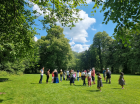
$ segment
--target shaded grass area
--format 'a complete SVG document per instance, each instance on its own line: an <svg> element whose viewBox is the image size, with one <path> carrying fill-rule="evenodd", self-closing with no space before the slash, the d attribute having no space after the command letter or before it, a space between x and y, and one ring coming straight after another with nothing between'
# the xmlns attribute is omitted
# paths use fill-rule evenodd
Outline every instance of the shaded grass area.
<svg viewBox="0 0 140 104"><path fill-rule="evenodd" d="M57 84L55 84L51 83L51 76L48 84L45 83L46 79L46 77L44 74L43 78L43 82L42 84L38 84L40 78L40 74L24 74L26 75L18 76L10 76L0 77L0 92L3 94L0 94L0 103L5 104L94 104L92 103L101 104L140 104L140 76L130 75L124 75L125 80L127 84L123 87L126 89L121 89L121 87L118 83L118 81L119 75L115 74L112 75L111 84L108 84L102 79L103 84L102 91L101 93L97 88L97 79L95 76L96 80L96 84L91 87L81 85L83 84L82 80L78 81L75 81L75 86L73 85L69 86L69 81L63 81ZM87 79L86 82L87 84Z"/></svg>

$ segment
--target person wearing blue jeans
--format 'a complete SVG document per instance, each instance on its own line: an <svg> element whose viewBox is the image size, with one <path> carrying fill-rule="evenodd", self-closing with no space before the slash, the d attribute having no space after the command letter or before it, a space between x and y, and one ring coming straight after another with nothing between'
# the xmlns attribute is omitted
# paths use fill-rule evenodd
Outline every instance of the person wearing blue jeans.
<svg viewBox="0 0 140 104"><path fill-rule="evenodd" d="M42 83L43 76L44 70L44 66L40 71L41 75L39 83Z"/></svg>

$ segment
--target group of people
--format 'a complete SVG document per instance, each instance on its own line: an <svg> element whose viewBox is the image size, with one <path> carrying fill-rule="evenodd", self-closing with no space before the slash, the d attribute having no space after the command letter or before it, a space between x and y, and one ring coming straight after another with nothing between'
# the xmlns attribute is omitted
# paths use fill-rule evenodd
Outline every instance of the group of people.
<svg viewBox="0 0 140 104"><path fill-rule="evenodd" d="M68 71L70 70L64 71L63 72L61 68L60 73L60 80L62 83L62 76L64 81L65 79L71 81L70 82L70 86L71 84L75 85L74 83L76 79L76 77L78 82L80 78L81 79L83 80L83 86L85 85L86 87L86 79L87 77L88 85L90 88L91 86L92 81L94 85L95 83L95 68L92 68L92 70L83 70L81 73L78 69L77 72L73 72L75 71L71 69L72 70ZM106 80L106 84L107 83L109 79L109 83L111 83L111 72L108 67L106 71L103 67L103 74L104 80ZM97 87L101 92L101 87L103 87L101 74L100 73L96 73L97 77ZM57 70L55 69L52 73L52 83L59 83L58 74ZM125 83L125 81L123 75L124 75L122 71L120 74L119 83L122 87L123 90ZM44 71L44 67L40 70L41 76L39 82L39 83L43 83L42 82ZM46 75L47 77L46 82L47 84L50 76L50 69L48 69ZM66 78L67 75L67 79Z"/></svg>

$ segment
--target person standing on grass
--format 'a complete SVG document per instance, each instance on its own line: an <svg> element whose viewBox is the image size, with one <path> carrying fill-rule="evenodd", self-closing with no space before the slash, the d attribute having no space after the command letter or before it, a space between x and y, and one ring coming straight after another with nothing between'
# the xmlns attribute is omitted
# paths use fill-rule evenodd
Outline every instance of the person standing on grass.
<svg viewBox="0 0 140 104"><path fill-rule="evenodd" d="M67 75L67 81L69 78L69 71L68 69L66 73Z"/></svg>
<svg viewBox="0 0 140 104"><path fill-rule="evenodd" d="M92 70L90 68L90 77L91 75ZM92 76L91 78L91 84L92 82Z"/></svg>
<svg viewBox="0 0 140 104"><path fill-rule="evenodd" d="M77 70L77 79L79 82L79 70Z"/></svg>
<svg viewBox="0 0 140 104"><path fill-rule="evenodd" d="M75 76L75 74L74 70L71 69L70 72L70 86L72 82L74 84L72 85L76 85L74 83Z"/></svg>
<svg viewBox="0 0 140 104"><path fill-rule="evenodd" d="M42 69L40 71L41 74L39 83L42 83L43 75L44 71L44 67L42 67Z"/></svg>
<svg viewBox="0 0 140 104"><path fill-rule="evenodd" d="M106 71L103 67L103 72L104 82L106 79Z"/></svg>
<svg viewBox="0 0 140 104"><path fill-rule="evenodd" d="M54 70L52 73L52 84L54 80Z"/></svg>
<svg viewBox="0 0 140 104"><path fill-rule="evenodd" d="M108 67L106 72L107 76L106 83L108 82L109 79L109 85L111 82L111 71L109 69Z"/></svg>
<svg viewBox="0 0 140 104"><path fill-rule="evenodd" d="M62 83L62 78L63 72L61 68L60 73L60 80Z"/></svg>
<svg viewBox="0 0 140 104"><path fill-rule="evenodd" d="M63 75L63 80L65 80L66 72L64 70Z"/></svg>
<svg viewBox="0 0 140 104"><path fill-rule="evenodd" d="M79 77L81 80L81 72L79 72Z"/></svg>
<svg viewBox="0 0 140 104"><path fill-rule="evenodd" d="M92 68L92 72L91 73L93 84L95 84L95 68Z"/></svg>
<svg viewBox="0 0 140 104"><path fill-rule="evenodd" d="M85 77L86 79L85 71L83 70L82 74L83 86L85 85L86 87Z"/></svg>
<svg viewBox="0 0 140 104"><path fill-rule="evenodd" d="M52 83L59 83L58 74L57 70L55 68L54 73L54 82Z"/></svg>
<svg viewBox="0 0 140 104"><path fill-rule="evenodd" d="M74 72L74 80L76 80L76 76L77 76L76 72ZM73 71L74 71L74 70L73 69Z"/></svg>
<svg viewBox="0 0 140 104"><path fill-rule="evenodd" d="M46 80L46 83L48 83L50 73L50 69L49 68L46 74L47 78Z"/></svg>
<svg viewBox="0 0 140 104"><path fill-rule="evenodd" d="M98 74L98 78L97 83L97 87L101 92L101 87L103 87L102 80L101 81L102 78L99 72Z"/></svg>
<svg viewBox="0 0 140 104"><path fill-rule="evenodd" d="M91 74L89 70L88 70L87 74L88 80L88 86L91 87Z"/></svg>
<svg viewBox="0 0 140 104"><path fill-rule="evenodd" d="M124 89L125 81L123 76L124 74L122 71L120 74L120 77L118 81L119 81L119 83L122 87L122 89Z"/></svg>

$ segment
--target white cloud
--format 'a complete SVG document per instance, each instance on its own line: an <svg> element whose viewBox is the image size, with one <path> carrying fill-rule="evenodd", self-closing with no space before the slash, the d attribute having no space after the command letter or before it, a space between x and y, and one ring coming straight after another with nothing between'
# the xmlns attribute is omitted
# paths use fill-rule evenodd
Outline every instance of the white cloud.
<svg viewBox="0 0 140 104"><path fill-rule="evenodd" d="M75 27L73 27L70 31L70 28L69 27L65 27L61 26L61 24L57 22L57 25L60 25L63 29L64 27L64 33L67 37L72 38L74 42L78 42L85 43L89 41L85 38L88 37L88 34L86 30L94 23L97 21L95 20L97 19L88 17L88 15L85 11L81 10L79 13L79 17L84 19L85 20L80 21L77 23L75 23Z"/></svg>
<svg viewBox="0 0 140 104"><path fill-rule="evenodd" d="M69 43L71 46L75 44L76 43L72 41L72 42Z"/></svg>
<svg viewBox="0 0 140 104"><path fill-rule="evenodd" d="M38 40L36 36L34 36L34 40L37 41Z"/></svg>
<svg viewBox="0 0 140 104"><path fill-rule="evenodd" d="M96 29L92 28L93 31L96 31Z"/></svg>
<svg viewBox="0 0 140 104"><path fill-rule="evenodd" d="M90 4L92 1L93 0L86 0L87 4Z"/></svg>
<svg viewBox="0 0 140 104"><path fill-rule="evenodd" d="M45 12L47 13L43 14L43 10L41 10L40 9L38 5L36 4L34 4L33 9L34 11L35 9L38 13L35 15L39 15L40 12L41 16L47 15L51 14L49 13L51 12L46 9L44 9Z"/></svg>
<svg viewBox="0 0 140 104"><path fill-rule="evenodd" d="M38 16L41 14L41 16L47 15L50 14L50 13L51 12L46 9L44 9L44 12L47 12L44 14L43 15L43 10L40 9L38 5L28 0L25 0L25 2L27 2L31 5L33 5L33 10L36 10L38 13L35 14ZM38 1L41 2L41 0ZM40 13L40 14L39 15L39 13Z"/></svg>
<svg viewBox="0 0 140 104"><path fill-rule="evenodd" d="M73 27L70 31L70 28L68 27L63 27L61 24L62 23L57 22L57 25L59 25L63 28L64 28L64 33L66 36L67 37L71 39L69 40L73 41L69 43L72 47L73 51L81 52L87 50L89 46L90 45L86 45L85 43L89 41L90 40L85 39L88 37L88 34L86 30L94 23L96 22L96 19L94 18L90 18L86 12L82 10L78 13L78 14L80 18L82 18L85 20L80 21L77 23L75 23L75 27ZM38 5L34 4L33 9L34 10L38 10L36 11L42 14L41 16L44 16L43 13L42 9L41 11ZM75 43L77 42L84 43L84 44L85 45L77 44ZM92 2L92 0L87 0L87 2L88 4ZM75 17L74 13L73 16ZM50 12L48 11L47 11L48 13Z"/></svg>
<svg viewBox="0 0 140 104"><path fill-rule="evenodd" d="M86 45L76 44L73 46L72 45L72 50L77 52L81 52L87 50L88 50L90 45Z"/></svg>

